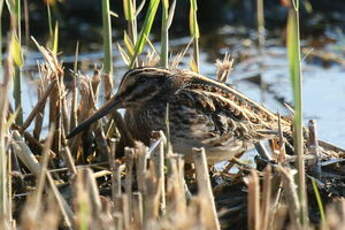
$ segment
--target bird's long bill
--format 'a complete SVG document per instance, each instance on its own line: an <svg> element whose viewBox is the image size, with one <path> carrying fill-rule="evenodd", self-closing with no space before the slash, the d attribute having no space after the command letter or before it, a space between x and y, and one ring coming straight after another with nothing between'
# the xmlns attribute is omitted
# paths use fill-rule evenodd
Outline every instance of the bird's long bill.
<svg viewBox="0 0 345 230"><path fill-rule="evenodd" d="M120 105L120 101L118 97L115 97L111 99L99 109L90 117L81 123L68 134L67 138L70 138L76 135L82 131L87 128L94 122L98 120L106 115L113 109L115 109L119 107Z"/></svg>

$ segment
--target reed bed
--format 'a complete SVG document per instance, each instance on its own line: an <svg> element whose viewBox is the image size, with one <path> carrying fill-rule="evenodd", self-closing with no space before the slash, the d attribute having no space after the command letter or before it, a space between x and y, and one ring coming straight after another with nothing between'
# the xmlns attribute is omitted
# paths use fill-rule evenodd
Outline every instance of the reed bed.
<svg viewBox="0 0 345 230"><path fill-rule="evenodd" d="M300 127L300 132L308 132L308 139L295 141L284 137L281 131L266 147L260 144L256 146L259 153L255 160L255 167L250 166L235 158L228 162L222 171L207 164L204 149L193 148L192 162L184 162L182 155L174 153L169 142L169 134L158 131L153 133L150 146L146 146L132 139L120 114L116 111L94 124L84 133L69 140L65 137L77 124L87 118L95 111L102 96L108 99L116 87L113 83L112 72L111 33L109 1L103 0L104 69L96 68L91 76L74 72L73 87L69 88L64 80L66 72L57 56L58 26L54 35L54 46L48 48L40 44L33 38L33 42L44 58L44 62L38 65L40 75L35 106L23 118L23 122L15 122L20 113L12 109L8 97L16 67L17 52L9 51L3 66L3 75L0 91L0 229L117 229L121 230L144 229L276 229L342 229L345 223L344 176L345 151L318 139L316 123L312 120L307 127ZM160 1L150 0L143 28L137 38L136 18L143 6L136 7L135 1L124 1L128 29L124 36L124 48L119 44L121 55L130 68L143 62L155 65L167 66L169 54L169 29L173 17L176 0L170 6L168 1L163 1L162 40L161 54L153 54L146 59L141 54L146 43L150 43L149 34ZM191 0L191 32L193 39L193 62L191 68L199 72L198 44L199 32L196 14L196 1ZM233 62L227 54L223 61L218 61L218 80L225 83L232 68ZM189 46L169 64L175 68ZM298 39L298 27L294 28L290 43ZM292 67L293 73L299 72L298 63L293 63ZM43 128L43 117L47 117L48 129ZM300 49L294 42L290 52ZM296 107L296 114L301 116L301 111ZM76 61L80 49L76 47ZM99 89L104 84L104 95ZM8 43L13 45L13 36ZM290 11L296 17L296 11ZM296 181L296 171L299 176Z"/></svg>

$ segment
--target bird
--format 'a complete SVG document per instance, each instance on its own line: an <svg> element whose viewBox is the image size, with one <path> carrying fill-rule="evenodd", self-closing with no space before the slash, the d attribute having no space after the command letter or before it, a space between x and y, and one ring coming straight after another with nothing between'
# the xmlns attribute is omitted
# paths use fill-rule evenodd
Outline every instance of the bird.
<svg viewBox="0 0 345 230"><path fill-rule="evenodd" d="M250 149L257 143L264 139L272 138L278 130L278 116L261 105L243 94L230 85L223 83L188 70L158 68L154 67L137 67L126 72L121 81L118 90L114 96L92 115L87 119L79 124L68 136L69 139L88 128L91 124L113 111L119 109L125 109L124 121L131 136L149 146L152 131L167 130L166 114L169 122L169 136L173 151L184 155L187 160L192 159L191 155L193 147L205 149L209 165L224 160L229 160L233 157ZM284 132L288 132L291 128L289 118L283 117L281 121L281 126Z"/></svg>

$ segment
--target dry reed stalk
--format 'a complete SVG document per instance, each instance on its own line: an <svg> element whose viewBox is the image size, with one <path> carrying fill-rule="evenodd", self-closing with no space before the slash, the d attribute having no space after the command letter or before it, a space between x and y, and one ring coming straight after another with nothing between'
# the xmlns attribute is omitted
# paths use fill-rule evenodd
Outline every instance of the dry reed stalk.
<svg viewBox="0 0 345 230"><path fill-rule="evenodd" d="M87 229L91 228L92 224L92 217L93 219L91 205L90 196L88 193L89 191L86 184L85 177L85 171L79 171L77 175L76 180L74 184L74 198L73 200L75 212L75 220L73 223L73 227L76 229Z"/></svg>
<svg viewBox="0 0 345 230"><path fill-rule="evenodd" d="M143 219L144 215L143 206L143 198L141 193L139 192L134 192L133 195L133 214L132 212L133 218L133 225L135 229L143 229Z"/></svg>
<svg viewBox="0 0 345 230"><path fill-rule="evenodd" d="M226 53L222 61L218 59L216 61L217 73L217 80L224 83L227 82L229 76L233 69L233 64L234 60L232 59L230 54Z"/></svg>
<svg viewBox="0 0 345 230"><path fill-rule="evenodd" d="M54 131L54 127L52 127L49 132L48 135L47 140L46 140L42 154L43 158L41 164L42 165L40 171L39 175L37 178L36 188L35 195L35 201L33 204L33 210L34 216L38 217L39 206L40 207L41 206L41 202L43 190L45 186L46 180L46 175L49 157L49 149L51 145Z"/></svg>
<svg viewBox="0 0 345 230"><path fill-rule="evenodd" d="M272 177L272 170L270 165L269 165L265 168L264 173L263 186L261 206L261 216L260 214L261 220L261 226L258 228L261 230L268 230L269 228L269 220L271 216L272 218L271 212L272 208L271 199L272 191L271 193L272 187L272 181L271 183Z"/></svg>
<svg viewBox="0 0 345 230"><path fill-rule="evenodd" d="M91 84L91 86L94 97L95 104L97 104L97 98L99 94L99 88L101 79L101 75L100 70L99 68L95 67L93 75L90 82Z"/></svg>
<svg viewBox="0 0 345 230"><path fill-rule="evenodd" d="M282 128L281 123L281 117L279 113L278 116L278 125L279 141L278 146L279 150L279 154L277 159L278 161L279 162L284 162L286 158L285 142L284 140Z"/></svg>
<svg viewBox="0 0 345 230"><path fill-rule="evenodd" d="M62 141L62 149L61 153L60 153L66 164L69 170L70 174L70 177L72 180L77 173L77 170L75 164L74 159L72 155L71 151L67 143L67 140L65 136L65 130L63 127L61 134L62 138L61 143Z"/></svg>
<svg viewBox="0 0 345 230"><path fill-rule="evenodd" d="M317 127L316 129L317 124L315 120L310 120L308 124L309 134L308 145L308 149L310 154L315 156L315 161L310 163L314 165L313 169L315 172L317 177L320 178L321 176L321 166L320 161L321 155L319 149L319 145L317 131Z"/></svg>
<svg viewBox="0 0 345 230"><path fill-rule="evenodd" d="M52 81L48 86L43 95L39 97L39 100L25 121L22 127L23 130L27 129L30 125L34 118L40 113L42 113L43 110L46 104L47 99L48 97L51 93L53 88L55 87L56 81Z"/></svg>
<svg viewBox="0 0 345 230"><path fill-rule="evenodd" d="M41 170L40 164L23 139L20 135L18 131L13 131L12 135L14 139L15 142L12 143L12 147L14 148L14 152L25 165L34 175L39 175L39 174Z"/></svg>
<svg viewBox="0 0 345 230"><path fill-rule="evenodd" d="M151 160L154 162L156 177L160 186L160 206L160 210L163 215L164 215L166 207L165 188L165 182L164 167L165 155L164 151L165 147L164 140L166 139L163 132L159 131L160 132L154 132L152 135L156 137L156 141L159 141L159 145L157 149L151 153ZM155 142L155 140L151 140L151 143Z"/></svg>
<svg viewBox="0 0 345 230"><path fill-rule="evenodd" d="M144 195L145 185L145 177L147 170L147 157L148 153L147 152L147 148L143 143L139 142L135 142L135 146L136 146L135 150L136 160L136 174L138 186L138 191L142 194Z"/></svg>
<svg viewBox="0 0 345 230"><path fill-rule="evenodd" d="M68 133L70 129L70 119L68 113L68 107L66 97L67 93L65 89L66 89L62 80L62 88L60 97L61 109L61 114L62 118L61 120L62 124L61 129L61 141L63 142L65 137L64 134L67 130Z"/></svg>
<svg viewBox="0 0 345 230"><path fill-rule="evenodd" d="M112 75L108 73L103 73L102 77L104 86L105 99L108 100L110 99L112 95L113 85Z"/></svg>
<svg viewBox="0 0 345 230"><path fill-rule="evenodd" d="M10 78L13 66L10 58L7 58L5 64L3 82L0 86L0 112L1 110L0 117L0 212L1 220L3 217L3 221L0 226L5 227L6 224L8 224L11 214L7 212L9 208L8 182L9 169L7 165L8 160L6 152L7 147L6 138L8 135L7 122L8 104L8 100L7 96L10 85Z"/></svg>
<svg viewBox="0 0 345 230"><path fill-rule="evenodd" d="M35 203L35 196L30 196L28 197L21 213L20 220L21 223L20 228L24 230L31 230L58 229L58 228L60 222L60 218L59 209L50 190L47 196L42 198L39 204L37 211L33 210L37 208L34 203ZM7 229L17 229L16 227Z"/></svg>
<svg viewBox="0 0 345 230"><path fill-rule="evenodd" d="M123 217L121 213L117 212L115 212L114 214L113 212L114 225L116 230L123 230Z"/></svg>
<svg viewBox="0 0 345 230"><path fill-rule="evenodd" d="M294 181L294 176L291 169L285 168L278 166L277 169L281 176L283 184L284 190L285 190L284 195L286 197L288 206L288 211L289 213L292 226L296 229L301 229L301 225L299 216L300 212L300 205L296 188L296 185Z"/></svg>
<svg viewBox="0 0 345 230"><path fill-rule="evenodd" d="M117 140L113 139L110 139L110 151L108 151L108 162L111 173L111 188L112 195L111 197L113 201L117 195L120 195L120 193L117 188L117 183L116 179L117 175L115 173L116 169L115 162L115 157Z"/></svg>
<svg viewBox="0 0 345 230"><path fill-rule="evenodd" d="M116 205L114 207L114 212L120 214L121 224L121 229L126 229L124 230L130 229L130 222L131 216L129 212L128 205L128 198L127 194L122 194L121 196L117 196L114 201Z"/></svg>
<svg viewBox="0 0 345 230"><path fill-rule="evenodd" d="M128 202L128 209L129 213L132 213L132 187L134 179L133 176L134 157L134 150L131 148L125 147L125 158L126 168L125 187L125 195L126 193L129 204Z"/></svg>
<svg viewBox="0 0 345 230"><path fill-rule="evenodd" d="M129 206L130 201L128 200L130 199L127 194L122 194L121 199L121 210L123 217L123 227L125 230L130 229L130 224L131 214Z"/></svg>
<svg viewBox="0 0 345 230"><path fill-rule="evenodd" d="M177 155L175 156L171 156L167 158L169 169L167 181L167 213L171 213L175 215L185 216L187 207L184 184L184 162L181 155Z"/></svg>
<svg viewBox="0 0 345 230"><path fill-rule="evenodd" d="M271 155L262 142L257 142L259 143L255 143L255 148L263 159L265 159L269 161L273 160L272 159Z"/></svg>
<svg viewBox="0 0 345 230"><path fill-rule="evenodd" d="M220 229L220 226L216 211L212 189L209 177L208 169L207 164L206 154L204 149L193 148L192 151L193 160L195 165L196 173L197 180L198 184L199 197L205 200L207 209L209 209L209 212L207 216L203 216L202 218L208 217L209 221L206 222L205 228L208 229L214 229L212 230Z"/></svg>
<svg viewBox="0 0 345 230"><path fill-rule="evenodd" d="M345 199L343 198L339 198L341 199L338 199L332 204L328 206L327 211L326 210L327 215L326 217L327 221L322 223L320 229L325 230L341 230L344 228L345 224Z"/></svg>
<svg viewBox="0 0 345 230"><path fill-rule="evenodd" d="M92 92L91 85L89 79L83 76L79 76L80 82L79 83L80 99L80 103L78 108L79 114L78 112L78 117L79 121L82 121L88 118L96 109ZM81 146L82 141L81 136L85 137L82 135L77 135L77 136L71 139L69 143L69 145L71 149L72 155L75 156L76 161L79 161L82 155L82 154L79 150L79 149L82 145ZM84 138L87 139L87 137Z"/></svg>
<svg viewBox="0 0 345 230"><path fill-rule="evenodd" d="M42 110L36 114L35 124L34 126L33 135L36 140L40 140L40 134L42 129L44 114L44 110ZM40 81L40 82L37 89L37 93L38 101L40 101L43 96L44 89L44 85L42 81Z"/></svg>
<svg viewBox="0 0 345 230"><path fill-rule="evenodd" d="M144 185L144 229L151 229L154 222L155 223L156 222L159 216L161 189L160 190L161 186L160 182L156 177L155 166L151 165L155 163L153 162L149 162L152 163L149 168L144 176L145 176Z"/></svg>
<svg viewBox="0 0 345 230"><path fill-rule="evenodd" d="M73 84L72 93L71 106L70 123L70 129L69 131L73 130L78 124L78 115L77 111L78 105L78 99L77 80L77 76L76 74L73 78Z"/></svg>
<svg viewBox="0 0 345 230"><path fill-rule="evenodd" d="M37 160L18 132L14 130L13 135L15 142L12 143L13 150L14 148L14 153L18 156L25 165L35 176L39 176L39 175L41 171L41 167ZM64 218L67 227L71 228L72 226L73 213L67 203L61 195L57 188L53 179L49 171L47 171L47 175L46 175L50 186L54 194Z"/></svg>
<svg viewBox="0 0 345 230"><path fill-rule="evenodd" d="M70 150L68 146L64 146L62 149L61 154L63 158L66 163L67 167L69 169L70 175L70 177L72 180L77 173L77 170L74 162L74 158L73 158Z"/></svg>
<svg viewBox="0 0 345 230"><path fill-rule="evenodd" d="M259 180L257 172L253 169L250 173L250 178L249 176L247 184L248 190L248 217L247 215L248 221L248 229L257 230L259 230L261 225L260 200L260 189Z"/></svg>
<svg viewBox="0 0 345 230"><path fill-rule="evenodd" d="M101 202L97 185L96 181L93 175L93 172L88 168L84 169L83 169L80 171L83 181L85 187L88 192L89 197L91 206L92 214L93 218L95 218L97 219L101 212L102 211Z"/></svg>
<svg viewBox="0 0 345 230"><path fill-rule="evenodd" d="M24 132L20 134L22 135L30 148L30 149L33 153L41 155L44 149L44 148L40 142L31 135L32 134L27 131L24 131ZM50 157L55 157L56 155L53 151L49 149L49 153ZM20 133L20 128L21 127L16 127L18 130Z"/></svg>

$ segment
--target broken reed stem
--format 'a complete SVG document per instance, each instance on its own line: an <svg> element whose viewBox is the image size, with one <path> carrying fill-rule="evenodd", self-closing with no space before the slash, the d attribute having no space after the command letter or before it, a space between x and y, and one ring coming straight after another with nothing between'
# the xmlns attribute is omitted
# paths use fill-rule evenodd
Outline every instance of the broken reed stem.
<svg viewBox="0 0 345 230"><path fill-rule="evenodd" d="M248 186L247 184L248 190L248 217L247 215L248 221L248 229L256 230L260 230L261 223L260 208L260 192L259 179L257 173L255 169L252 169L250 173L250 177L248 179Z"/></svg>
<svg viewBox="0 0 345 230"><path fill-rule="evenodd" d="M146 177L145 176L147 172L147 155L148 155L147 151L147 147L143 144L139 142L137 145L136 152L136 172L138 187L138 191L142 194L146 193L145 192L145 181Z"/></svg>
<svg viewBox="0 0 345 230"><path fill-rule="evenodd" d="M35 174L38 178L42 169L39 163L33 154L20 135L18 131L14 131L13 133L13 137L15 141L15 142L12 143L13 149L14 147L14 152L30 171ZM52 177L49 171L47 171L46 175L50 186L57 201L66 224L69 229L73 228L72 227L73 213L71 209L58 190Z"/></svg>
<svg viewBox="0 0 345 230"><path fill-rule="evenodd" d="M209 177L206 155L205 150L204 148L199 149L197 148L193 148L192 151L193 160L195 165L196 174L198 185L199 197L205 200L207 209L209 209L209 219L210 217L209 229L219 230L220 228L219 220L218 219L212 191L211 183Z"/></svg>
<svg viewBox="0 0 345 230"><path fill-rule="evenodd" d="M314 155L316 160L314 163L314 165L313 169L314 169L316 173L318 178L322 177L321 176L321 172L320 155L318 138L317 131L317 124L316 120L310 120L308 123L309 135L308 146L309 154Z"/></svg>
<svg viewBox="0 0 345 230"><path fill-rule="evenodd" d="M96 181L93 175L93 172L88 168L84 168L86 169L82 169L80 172L84 181L84 183L88 192L89 197L90 195L91 206L92 208L91 209L93 213L93 217L99 217L100 214L102 210L101 209L101 202L97 185Z"/></svg>
<svg viewBox="0 0 345 230"><path fill-rule="evenodd" d="M116 173L115 158L116 146L117 142L115 139L111 139L110 142L110 151L108 151L108 161L109 167L111 171L111 184L112 200L114 201L116 197L116 196L120 195L120 192L116 190L118 189L116 177L118 176L114 173Z"/></svg>
<svg viewBox="0 0 345 230"><path fill-rule="evenodd" d="M5 63L3 83L0 86L0 112L1 110L0 117L0 216L7 218L10 214L11 215L8 211L8 200L7 181L8 173L7 162L8 160L6 154L7 145L6 142L6 138L8 134L7 123L8 103L8 99L7 97L9 88L11 72L12 64L10 58L7 58Z"/></svg>
<svg viewBox="0 0 345 230"><path fill-rule="evenodd" d="M38 114L42 112L46 104L47 99L52 92L52 90L55 86L56 85L56 81L54 80L55 81L51 82L45 91L43 95L44 96L41 96L39 100L27 118L24 123L22 127L23 130L27 129L30 125L33 120Z"/></svg>
<svg viewBox="0 0 345 230"><path fill-rule="evenodd" d="M271 179L272 170L270 165L269 165L265 168L264 173L264 178L262 196L263 196L261 204L261 219L261 226L258 228L261 230L267 230L269 229L269 225L270 217L273 217L269 214L273 213L271 211L272 206L271 205L271 199L272 181L271 183L272 177Z"/></svg>
<svg viewBox="0 0 345 230"><path fill-rule="evenodd" d="M78 116L77 112L78 104L78 91L77 82L78 72L77 74L78 68L78 64L79 46L79 40L76 45L75 54L75 58L73 74L72 73L73 79L72 96L71 107L70 126L70 130L67 131L70 131L72 130L77 126L78 122Z"/></svg>
<svg viewBox="0 0 345 230"><path fill-rule="evenodd" d="M44 115L44 110L41 110L41 112L38 112L36 115L36 117L33 131L33 135L36 140L40 140L40 136L42 128ZM41 81L37 89L37 95L38 101L40 101L42 97L43 93L43 84Z"/></svg>
<svg viewBox="0 0 345 230"><path fill-rule="evenodd" d="M165 152L165 147L163 139L165 139L164 133L161 131L157 132L153 132L155 133L152 135L157 135L156 139L151 140L151 144L157 141L159 141L159 143L158 148L157 148L152 152L151 157L151 158L154 163L157 182L160 186L160 209L163 214L164 214L166 210L165 189L165 182L164 165L165 157L164 150Z"/></svg>
<svg viewBox="0 0 345 230"><path fill-rule="evenodd" d="M143 209L143 198L141 193L139 192L134 192L133 195L133 214L134 228L137 229L142 229L143 227L143 216L144 218Z"/></svg>
<svg viewBox="0 0 345 230"><path fill-rule="evenodd" d="M126 165L126 169L125 186L125 190L128 200L129 203L128 204L129 213L132 213L132 192L133 176L133 172L134 158L133 160L134 153L133 149L126 147L125 149Z"/></svg>
<svg viewBox="0 0 345 230"><path fill-rule="evenodd" d="M301 229L301 222L300 215L301 209L297 191L296 187L296 183L294 181L294 176L291 169L278 166L277 169L280 173L285 191L284 194L287 200L288 208L289 213L291 222L294 229Z"/></svg>
<svg viewBox="0 0 345 230"><path fill-rule="evenodd" d="M47 140L46 140L42 154L43 158L42 163L41 170L38 177L37 176L37 181L36 186L37 188L35 192L35 199L33 207L34 216L37 216L40 206L41 200L46 178L47 169L49 157L49 149L52 143L53 136L54 132L54 127L51 127L51 128L48 134Z"/></svg>

